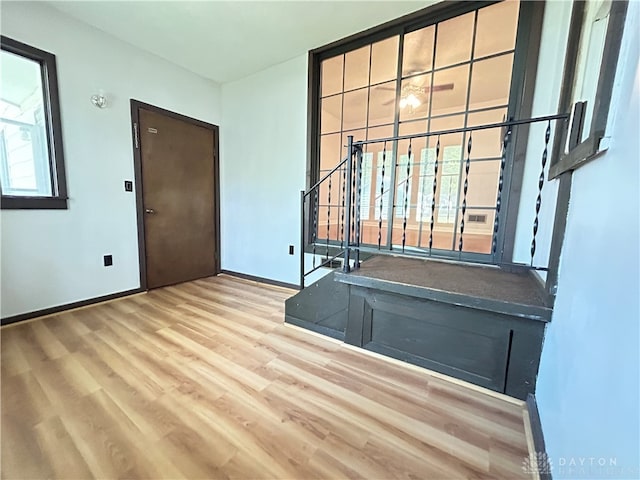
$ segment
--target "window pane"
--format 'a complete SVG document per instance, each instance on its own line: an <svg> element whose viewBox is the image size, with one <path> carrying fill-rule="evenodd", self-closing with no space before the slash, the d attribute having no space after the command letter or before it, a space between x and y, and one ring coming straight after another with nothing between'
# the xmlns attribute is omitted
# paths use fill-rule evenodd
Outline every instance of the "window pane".
<svg viewBox="0 0 640 480"><path fill-rule="evenodd" d="M453 115L440 118L433 118L431 121L431 125L430 129L432 132L455 129L462 128L464 127L465 117L464 115ZM451 144L462 145L462 134L460 133L446 135L441 137L441 145ZM435 145L436 140L434 137L433 141Z"/></svg>
<svg viewBox="0 0 640 480"><path fill-rule="evenodd" d="M427 119L422 119L422 120L402 122L399 127L399 135L402 136L408 135L419 134L427 132Z"/></svg>
<svg viewBox="0 0 640 480"><path fill-rule="evenodd" d="M432 116L462 112L466 110L469 70L469 64L436 72L434 75L434 84L432 96Z"/></svg>
<svg viewBox="0 0 640 480"><path fill-rule="evenodd" d="M46 120L40 64L31 60L2 50L0 57L0 65L2 92L0 100L0 173L3 194L19 196L52 196L51 180L46 129Z"/></svg>
<svg viewBox="0 0 640 480"><path fill-rule="evenodd" d="M433 197L433 186L435 167L435 146L430 146L427 148L422 148L420 152L420 158L417 205L416 212L416 221L421 222L430 222L431 218L432 201Z"/></svg>
<svg viewBox="0 0 640 480"><path fill-rule="evenodd" d="M407 204L407 217L410 217L409 208L411 203L413 172L413 166L416 160L415 150L412 143L410 152L409 149L409 140L398 141L398 160L396 164L396 189L394 213L397 218L403 218L405 210L405 197Z"/></svg>
<svg viewBox="0 0 640 480"><path fill-rule="evenodd" d="M507 111L506 107L486 110L475 112L471 111L468 115L467 126L476 126L489 124L494 123L499 123L505 121Z"/></svg>
<svg viewBox="0 0 640 480"><path fill-rule="evenodd" d="M334 96L323 98L321 101L321 134L336 132L341 131L342 95L334 95Z"/></svg>
<svg viewBox="0 0 640 480"><path fill-rule="evenodd" d="M469 61L471 56L471 50L473 34L473 30L475 11L465 15L453 18L439 24L438 23L435 67L439 68L463 62Z"/></svg>
<svg viewBox="0 0 640 480"><path fill-rule="evenodd" d="M348 136L353 136L353 141L360 141L366 139L366 131L363 129L359 129L357 130L345 131L342 133L341 144L341 151L340 160L346 158L348 150L347 148L348 140ZM341 206L342 200L342 190L340 187L340 190L336 189L334 194L331 195L336 199L331 203L340 204ZM342 182L342 179L339 181Z"/></svg>
<svg viewBox="0 0 640 480"><path fill-rule="evenodd" d="M392 171L394 167L394 161L392 145L387 143L387 149L380 148L375 152L376 164L376 185L374 201L375 211L375 217L378 221L381 217L383 221L388 220L389 202L389 196L392 188L391 181Z"/></svg>
<svg viewBox="0 0 640 480"><path fill-rule="evenodd" d="M369 126L381 125L391 123L394 121L396 98L396 82L394 81L371 87L370 91L369 108L369 118L368 120Z"/></svg>
<svg viewBox="0 0 640 480"><path fill-rule="evenodd" d="M409 177L407 177L407 162L409 151L409 140L400 141L398 154L400 159L396 176L398 187L396 198L396 217L404 218L405 213L404 209L405 195L407 199L407 223L409 227L413 228L416 222L416 208L420 206L420 202L425 193L422 189L424 177L424 164L428 141L426 137L411 138L411 158L409 168ZM403 123L400 129L401 135L425 132L426 121ZM406 244L416 246L417 237L407 236Z"/></svg>
<svg viewBox="0 0 640 480"><path fill-rule="evenodd" d="M472 144L471 159L486 158L495 158L500 156L501 152L503 132L501 128L495 128L493 129L479 130L472 132ZM468 126L484 125L503 122L506 118L507 108L501 108L482 112L470 113L468 117Z"/></svg>
<svg viewBox="0 0 640 480"><path fill-rule="evenodd" d="M404 38L403 53L403 76L407 76L432 70L433 56L433 47L435 27L434 25L406 34Z"/></svg>
<svg viewBox="0 0 640 480"><path fill-rule="evenodd" d="M436 222L444 224L451 224L455 223L456 213L458 206L458 194L460 183L460 174L462 155L463 150L462 145L447 145L442 148L441 161L441 174L438 180L438 189L436 201L437 206L436 211Z"/></svg>
<svg viewBox="0 0 640 480"><path fill-rule="evenodd" d="M405 217L404 203L407 186L409 191L406 214L407 218L407 228L405 242L405 246L418 246L422 235L419 223L422 217L423 221L430 221L431 198L429 195L432 190L433 178L433 162L428 163L429 159L433 160L435 156L435 148L427 148L427 143L432 140L425 137L418 137L411 140L412 158L411 162L409 183L406 182L406 162L409 144L407 140L399 142L399 150L400 160L396 176L397 184L395 216L399 219ZM427 119L400 123L399 136L425 133L427 129ZM402 243L402 221L394 223L393 236L393 243Z"/></svg>
<svg viewBox="0 0 640 480"><path fill-rule="evenodd" d="M476 62L473 65L470 96L470 109L474 109L505 105L508 103L510 88L513 54L508 54Z"/></svg>
<svg viewBox="0 0 640 480"><path fill-rule="evenodd" d="M342 160L340 159L341 151L340 140L341 136L339 132L335 134L325 135L321 135L320 150L320 166L321 174L330 170Z"/></svg>
<svg viewBox="0 0 640 480"><path fill-rule="evenodd" d="M491 209L467 209L465 216L465 227L463 237L463 251L490 254L491 250L495 214L495 210ZM456 229L455 249L457 250L459 245L460 222L462 216L460 212Z"/></svg>
<svg viewBox="0 0 640 480"><path fill-rule="evenodd" d="M344 90L346 91L366 86L369 82L370 45L348 53L345 56L345 69Z"/></svg>
<svg viewBox="0 0 640 480"><path fill-rule="evenodd" d="M373 128L370 127L367 131L367 139L370 140L392 137L393 135L393 125L386 125ZM383 147L383 143L376 143L367 145L367 150L369 151L378 150L382 151Z"/></svg>
<svg viewBox="0 0 640 480"><path fill-rule="evenodd" d="M371 61L371 73L370 84L375 84L395 79L397 75L398 61L399 37L395 36L383 41L372 44Z"/></svg>
<svg viewBox="0 0 640 480"><path fill-rule="evenodd" d="M515 48L515 44L517 29L519 2L516 0L508 0L483 8L478 11L478 18L476 36L474 57L477 58L513 49ZM500 25L500 29L495 27Z"/></svg>
<svg viewBox="0 0 640 480"><path fill-rule="evenodd" d="M366 126L367 112L368 88L365 88L349 92L344 94L344 109L343 130L363 128Z"/></svg>
<svg viewBox="0 0 640 480"><path fill-rule="evenodd" d="M440 149L436 196L434 240L434 248L451 249L453 244L456 212L459 206L457 202L459 187L459 178L463 148L466 139L462 133L457 133L440 136ZM463 127L465 119L464 115L457 115L434 119L431 123L431 130L435 131L455 129ZM435 147L436 137L430 141L430 147Z"/></svg>
<svg viewBox="0 0 640 480"><path fill-rule="evenodd" d="M402 81L401 96L399 103L401 121L410 119L421 118L426 118L429 113L429 106L431 86L431 74L426 74L413 77Z"/></svg>
<svg viewBox="0 0 640 480"><path fill-rule="evenodd" d="M393 226L392 238L393 244L402 244L403 229L405 234L405 247L417 246L420 236L420 227L416 218L416 210L419 205L421 182L420 184L421 163L427 142L426 138L422 137L409 140L398 141L398 160L396 168L394 204L394 216L396 220ZM399 135L408 135L426 132L427 120L400 123ZM406 216L406 230L402 227ZM409 157L409 145L412 149Z"/></svg>
<svg viewBox="0 0 640 480"><path fill-rule="evenodd" d="M492 160L490 161L471 161L470 165L468 182L467 201L468 207L477 207L494 208L496 203L499 176L500 160ZM461 188L460 195L460 204L462 203L463 197L463 192ZM465 172L463 172L463 182ZM463 160L466 161L466 155Z"/></svg>
<svg viewBox="0 0 640 480"><path fill-rule="evenodd" d="M315 220L316 220L318 228L317 235L317 239L325 240L328 238L331 240L339 240L340 229L339 224L341 210L340 197L342 178L341 172L334 172L331 176L331 190L328 182L324 182L320 185L318 193L318 200Z"/></svg>
<svg viewBox="0 0 640 480"><path fill-rule="evenodd" d="M340 55L338 56L324 60L321 64L321 95L322 97L342 92L343 70L344 55Z"/></svg>
<svg viewBox="0 0 640 480"><path fill-rule="evenodd" d="M379 232L381 236L381 245L385 245L387 237L387 225L384 220L380 231L379 226L379 220L382 211L383 220L387 218L389 193L391 185L392 154L393 146L393 142L387 142L386 147L384 178L382 175L383 153L385 149L385 143L375 143L366 145L366 152L372 157L371 180L371 188L369 204L369 216L367 220L362 222L361 241L367 244L377 245ZM385 138L393 136L393 125L380 126L382 127L369 128L367 134L369 139ZM384 187L384 191L380 192L382 187Z"/></svg>

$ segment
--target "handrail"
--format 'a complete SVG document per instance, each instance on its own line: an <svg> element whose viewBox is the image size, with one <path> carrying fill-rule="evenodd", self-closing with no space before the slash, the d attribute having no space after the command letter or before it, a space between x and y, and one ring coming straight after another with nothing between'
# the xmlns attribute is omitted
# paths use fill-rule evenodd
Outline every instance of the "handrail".
<svg viewBox="0 0 640 480"><path fill-rule="evenodd" d="M304 197L306 197L324 181L328 178L347 162L348 158L348 155L347 157L339 163L328 173L318 181L304 193Z"/></svg>
<svg viewBox="0 0 640 480"><path fill-rule="evenodd" d="M400 136L382 138L363 141L354 141L353 146L359 146L377 143L388 142L428 137L440 135L444 135L496 128L526 124L530 124L539 122L563 119L569 118L569 114L558 114L546 116L537 117L521 120L515 120L504 122L452 129L431 132L427 132L420 134L411 134Z"/></svg>
<svg viewBox="0 0 640 480"><path fill-rule="evenodd" d="M500 222L505 214L501 213L503 173L510 158L508 152L509 140L513 131L511 127L539 123L547 123L544 140L544 150L541 160L542 177L547 159L552 121L565 121L570 117L566 113L550 115L494 123L360 141L354 141L353 136L348 135L347 156L306 191L301 190L300 220L301 224L300 241L300 287L304 288L306 276L342 257L343 271L350 272L352 259L355 269L359 268L359 256L361 252L367 252L397 255L400 251L393 248L392 241L388 246L388 250L380 250L380 241L377 249L361 244L361 230L360 208L363 145L435 137L440 145L440 136L493 129L500 129L503 138L500 157L482 159L500 161L499 185L495 206L466 205L467 184L465 180L462 216L467 209L495 210L492 238L492 250L488 253L475 253L469 250L463 250L464 219L460 222L457 261L475 262L507 266L511 268L524 268L544 271L547 267L535 265L534 261L542 185L540 180L536 205L536 218L534 223L530 265L504 263L500 256L496 257L496 246L500 240ZM337 225L340 232L340 251L329 259L331 205L324 211L327 218L326 259L316 266L316 241L318 229L318 192L322 184L328 180L327 203L331 204L331 176L340 171L345 176L342 180L342 213ZM435 210L440 204L435 200L436 184L434 179L431 207L431 218L428 249L420 246L420 239L416 250L406 255L445 258L456 252L455 244L449 249L432 248ZM305 246L309 240L305 235L305 228L313 228L313 269L305 272ZM375 202L405 185L409 185L413 176L407 163L407 178L389 186L382 193L374 192ZM405 193L405 212L402 227L402 254L405 255L405 239L407 220L407 194ZM471 162L471 135L469 135L466 159L467 176ZM393 227L393 215L387 219L387 235ZM434 175L438 175L438 147L437 145ZM382 226L382 210L378 227L379 239ZM411 158L411 142L407 153ZM420 218L420 230L425 219ZM309 224L308 219L313 219L313 226ZM396 161L392 168L399 168ZM337 243L339 233L335 233Z"/></svg>

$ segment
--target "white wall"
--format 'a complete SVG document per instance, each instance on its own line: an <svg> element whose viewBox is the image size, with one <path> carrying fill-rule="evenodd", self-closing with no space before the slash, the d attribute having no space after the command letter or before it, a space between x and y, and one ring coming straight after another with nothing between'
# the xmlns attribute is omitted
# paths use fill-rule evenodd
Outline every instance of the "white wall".
<svg viewBox="0 0 640 480"><path fill-rule="evenodd" d="M558 106L564 67L564 55L566 50L572 3L552 1L546 3L544 14L535 91L532 104L532 117L551 115L558 113ZM535 208L538 191L538 179L540 175L546 123L531 124L529 135L514 245L514 262L530 264L531 258L530 250L533 234L532 229L535 216ZM547 267L553 230L558 184L558 180L548 181L548 173L552 152L553 140L556 124L552 121L551 126L552 134L549 143L547 165L545 171L545 183L542 190L542 203L539 215L539 228L536 238L536 254L533 261L536 266Z"/></svg>
<svg viewBox="0 0 640 480"><path fill-rule="evenodd" d="M223 269L295 284L299 281L299 239L300 235L299 204L300 191L305 188L306 151L307 57L304 55L245 78L222 86L222 106L224 122L221 128L221 246ZM295 256L288 255L288 245L295 245Z"/></svg>
<svg viewBox="0 0 640 480"><path fill-rule="evenodd" d="M545 337L536 393L548 452L554 465L553 478L640 478L639 364L640 336L639 227L640 99L640 2L630 2L614 92L611 145L608 152L574 172L566 235L561 258L558 292L553 318ZM585 457L586 465L571 471L568 466L571 458L578 462ZM600 458L605 459L607 470L597 467ZM596 467L591 467L590 457L596 458ZM617 463L612 467L610 458Z"/></svg>
<svg viewBox="0 0 640 480"><path fill-rule="evenodd" d="M1 34L56 54L57 62L67 180L70 199L68 210L1 211L1 315L5 317L136 288L139 284L135 195L124 191L123 181L134 177L131 141L129 99L133 98L215 124L220 123L219 86L150 54L145 53L94 28L74 20L43 4L27 2L2 2ZM102 88L108 96L109 108L102 110L92 107L89 98ZM113 254L114 266L105 269L102 264L104 254Z"/></svg>

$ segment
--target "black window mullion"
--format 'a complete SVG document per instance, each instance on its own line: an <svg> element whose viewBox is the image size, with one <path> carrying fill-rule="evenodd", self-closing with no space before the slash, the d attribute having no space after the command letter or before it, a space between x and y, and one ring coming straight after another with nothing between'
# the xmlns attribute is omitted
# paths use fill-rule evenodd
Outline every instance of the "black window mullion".
<svg viewBox="0 0 640 480"><path fill-rule="evenodd" d="M393 237L394 208L396 197L396 192L397 188L396 181L396 174L398 158L398 142L394 141L392 147L392 162L391 169L389 195L387 209L387 246L389 250L393 250L392 235ZM402 81L403 56L404 46L404 33L400 35L398 45L398 57L396 81L396 91L393 136L397 137L399 133L399 120L400 112L399 101L401 97ZM382 217L382 209L380 214Z"/></svg>
<svg viewBox="0 0 640 480"><path fill-rule="evenodd" d="M51 110L51 103L49 75L46 62L40 61L41 82L43 89L43 101L44 107L43 116L45 120L45 132L46 150L48 154L49 166L49 180L51 183L51 195L54 197L58 196L58 182L56 168L56 151L54 141L54 135L53 116Z"/></svg>
<svg viewBox="0 0 640 480"><path fill-rule="evenodd" d="M431 131L432 110L433 100L433 92L435 72L435 63L439 23L436 23L434 27L434 37L432 53L431 78L430 82L429 103L429 107L427 119L427 132ZM421 246L421 241L423 222L422 217L425 213L421 210L419 221L418 248ZM425 145L428 151L431 140L428 136ZM431 186L423 185L422 192L422 196L424 196L426 189ZM428 161L425 161L425 168L428 163ZM423 201L420 197L419 202ZM431 215L435 215L434 211Z"/></svg>
<svg viewBox="0 0 640 480"><path fill-rule="evenodd" d="M365 124L365 139L369 140L369 118L370 108L371 84L372 64L373 48L373 44L371 44L369 50L369 67L367 99L367 104ZM370 188L368 206L369 204L369 211L367 214L367 218L369 218L371 211L371 207L372 203L375 204L372 200L372 194L375 195L375 188ZM365 153L367 153L368 146L365 146L362 157L362 163L360 167L361 169L364 165L365 157ZM370 186L373 179L373 157L370 162L371 164L371 173ZM359 204L361 210L361 203L362 203L360 198Z"/></svg>
<svg viewBox="0 0 640 480"><path fill-rule="evenodd" d="M468 81L464 117L464 128L468 127L468 122L470 102L470 94L473 71L476 39L478 18L478 11L476 9L474 19L472 41L469 65ZM460 157L460 163L458 177L458 186L456 190L456 204L452 249L454 251L456 250L457 228L460 213L459 202L460 190L462 183L462 172L463 170L465 146L467 141L467 132L463 133Z"/></svg>

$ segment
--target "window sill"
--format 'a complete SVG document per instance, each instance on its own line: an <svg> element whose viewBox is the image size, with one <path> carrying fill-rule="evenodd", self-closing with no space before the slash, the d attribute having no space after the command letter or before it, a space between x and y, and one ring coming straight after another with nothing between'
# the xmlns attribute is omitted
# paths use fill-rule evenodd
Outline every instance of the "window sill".
<svg viewBox="0 0 640 480"><path fill-rule="evenodd" d="M557 162L551 165L549 172L549 180L553 180L562 174L566 172L575 170L588 162L597 158L607 151L606 143L602 141L604 137L601 133L590 137L569 152L562 155Z"/></svg>
<svg viewBox="0 0 640 480"><path fill-rule="evenodd" d="M60 209L60 210L68 208L67 202L68 198L66 197L32 197L10 196L2 196L0 202L0 206L2 210L20 209L35 210Z"/></svg>

